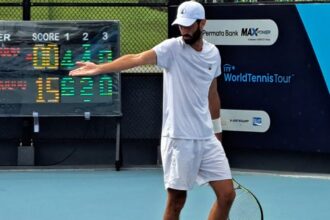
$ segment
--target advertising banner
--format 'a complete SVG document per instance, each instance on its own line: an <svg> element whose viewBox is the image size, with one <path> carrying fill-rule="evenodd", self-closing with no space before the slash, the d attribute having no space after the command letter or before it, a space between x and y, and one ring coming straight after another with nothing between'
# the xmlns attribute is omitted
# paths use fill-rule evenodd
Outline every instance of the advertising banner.
<svg viewBox="0 0 330 220"><path fill-rule="evenodd" d="M328 54L330 50L330 45L327 40L330 35L330 4L294 4L290 5L211 5L205 6L207 22L203 32L203 38L219 47L222 60L222 73L219 79L218 89L220 94L222 105L222 123L225 131L224 140L226 146L234 148L251 148L293 150L315 152L330 152L330 58ZM169 13L169 25L175 19L177 7L171 7ZM169 27L171 37L179 36L178 27Z"/></svg>

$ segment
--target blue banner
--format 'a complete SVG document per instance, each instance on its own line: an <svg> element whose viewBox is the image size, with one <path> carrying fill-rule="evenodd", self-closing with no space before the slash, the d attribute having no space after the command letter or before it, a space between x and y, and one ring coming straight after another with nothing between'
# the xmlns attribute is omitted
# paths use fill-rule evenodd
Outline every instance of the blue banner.
<svg viewBox="0 0 330 220"><path fill-rule="evenodd" d="M219 82L219 91L225 118L223 122L226 131L224 135L225 145L231 148L250 148L292 150L312 152L330 152L330 98L329 94L330 82L330 60L327 54L330 50L330 45L326 40L330 34L330 4L301 4L297 5L261 5L205 6L207 21L204 31L204 38L214 44L219 48L222 59L222 72ZM176 6L169 10L170 24L174 20L176 13ZM180 31L175 27L170 27L170 37L178 36Z"/></svg>

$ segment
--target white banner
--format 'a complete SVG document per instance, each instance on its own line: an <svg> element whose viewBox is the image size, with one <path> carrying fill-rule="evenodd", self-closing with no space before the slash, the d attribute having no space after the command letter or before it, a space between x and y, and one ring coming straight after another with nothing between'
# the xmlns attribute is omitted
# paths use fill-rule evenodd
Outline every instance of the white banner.
<svg viewBox="0 0 330 220"><path fill-rule="evenodd" d="M206 24L204 28L203 35L204 39L216 45L245 45L262 46L266 46L273 45L276 41L278 37L278 29L277 25L273 20L269 19L249 19L247 20L207 20Z"/></svg>
<svg viewBox="0 0 330 220"><path fill-rule="evenodd" d="M255 132L265 132L269 129L270 125L270 118L267 112L259 110L247 110L225 109L221 109L221 121L222 127L224 131L232 131Z"/></svg>

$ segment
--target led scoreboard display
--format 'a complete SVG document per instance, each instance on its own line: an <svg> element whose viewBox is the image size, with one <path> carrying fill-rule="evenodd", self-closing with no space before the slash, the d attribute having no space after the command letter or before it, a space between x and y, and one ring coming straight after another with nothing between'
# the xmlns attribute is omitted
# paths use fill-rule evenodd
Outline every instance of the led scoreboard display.
<svg viewBox="0 0 330 220"><path fill-rule="evenodd" d="M119 56L119 21L1 21L0 26L0 116L28 116L37 111L40 116L65 116L82 115L88 112L92 115L98 116L103 115L112 116L121 115L120 92L120 78L119 73L112 73L91 77L71 77L67 73L76 67L76 61L89 61L100 64L112 61Z"/></svg>

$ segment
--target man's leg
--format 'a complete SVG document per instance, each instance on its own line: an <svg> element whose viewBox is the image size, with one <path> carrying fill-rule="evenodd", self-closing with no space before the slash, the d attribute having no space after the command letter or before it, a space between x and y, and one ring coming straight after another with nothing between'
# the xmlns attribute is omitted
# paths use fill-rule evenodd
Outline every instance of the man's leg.
<svg viewBox="0 0 330 220"><path fill-rule="evenodd" d="M210 212L208 219L209 220L227 220L228 218L229 213L230 209L235 197L235 193L232 180L231 179L229 180L213 181L209 183L210 185L213 189L216 195L216 200L213 205Z"/></svg>
<svg viewBox="0 0 330 220"><path fill-rule="evenodd" d="M179 220L180 213L185 203L187 195L187 192L182 190L177 190L168 188L167 191L167 202L163 220Z"/></svg>

